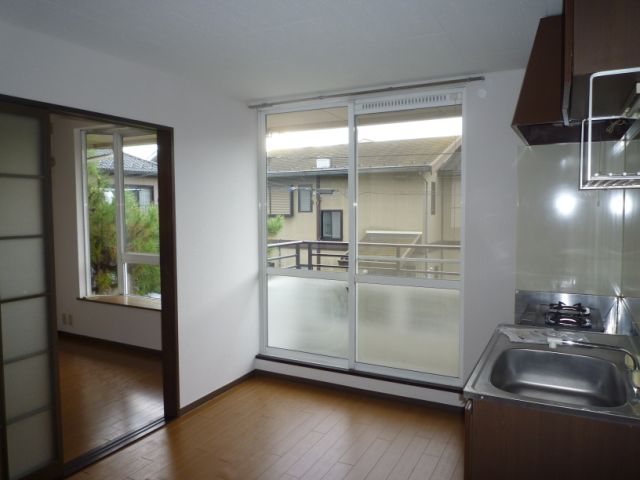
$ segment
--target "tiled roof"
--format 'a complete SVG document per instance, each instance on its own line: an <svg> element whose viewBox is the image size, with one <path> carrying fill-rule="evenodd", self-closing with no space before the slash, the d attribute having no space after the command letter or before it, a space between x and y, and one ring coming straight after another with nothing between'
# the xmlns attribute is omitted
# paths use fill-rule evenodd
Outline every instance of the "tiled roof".
<svg viewBox="0 0 640 480"><path fill-rule="evenodd" d="M153 159L147 160L124 153L123 158L125 176L157 176L157 158L155 155ZM98 159L98 168L102 171L113 173L114 169L114 162L113 155L110 149L93 149L91 156L87 159Z"/></svg>
<svg viewBox="0 0 640 480"><path fill-rule="evenodd" d="M358 164L360 168L370 169L381 168L421 168L428 169L432 163L442 155L450 156L460 151L455 142L460 137L442 137L434 138L379 142L368 142L358 144ZM335 145L333 146L300 148L298 149L276 150L269 152L267 160L267 173L302 172L320 172L328 170L338 173L344 173L348 166L348 145ZM316 161L321 158L330 159L330 166L326 168L318 168Z"/></svg>

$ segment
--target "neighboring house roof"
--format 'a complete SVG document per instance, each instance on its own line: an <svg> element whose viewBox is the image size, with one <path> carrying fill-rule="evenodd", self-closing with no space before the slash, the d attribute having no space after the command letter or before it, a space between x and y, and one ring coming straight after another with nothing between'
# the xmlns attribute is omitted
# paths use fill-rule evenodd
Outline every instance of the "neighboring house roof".
<svg viewBox="0 0 640 480"><path fill-rule="evenodd" d="M364 142L358 144L358 164L361 171L430 171L432 166L438 161L441 170L451 170L454 163L458 163L459 168L460 137L446 137L380 142ZM316 175L345 175L348 167L348 145L336 145L332 146L276 150L269 152L267 160L267 172L269 176ZM330 159L330 166L326 168L318 168L317 159Z"/></svg>
<svg viewBox="0 0 640 480"><path fill-rule="evenodd" d="M124 152L123 159L125 176L146 176L157 177L157 155L151 159L147 160L125 153ZM114 159L110 149L94 149L88 160L97 160L99 170L113 174L114 170Z"/></svg>

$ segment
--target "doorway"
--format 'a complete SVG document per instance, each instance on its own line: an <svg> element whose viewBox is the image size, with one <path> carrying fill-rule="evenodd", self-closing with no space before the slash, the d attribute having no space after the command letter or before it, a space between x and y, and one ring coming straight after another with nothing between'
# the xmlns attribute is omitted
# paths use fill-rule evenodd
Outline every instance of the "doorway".
<svg viewBox="0 0 640 480"><path fill-rule="evenodd" d="M3 198L2 221L15 230L0 233L0 291L0 311L3 367L0 380L0 478L40 477L53 478L84 467L178 415L177 338L172 128L11 97L0 96L0 136L6 141L0 155L0 181L9 184L3 194L15 193L16 199ZM155 216L156 245L137 251L117 249L114 256L116 277L110 283L104 273L102 285L116 286L109 296L95 290L97 269L92 265L91 242L81 221L87 218L86 190L83 182L87 151L81 129L98 125L135 131L153 132L155 151L155 179L118 177L114 164L124 165L122 152L112 155L110 171L108 154L103 155L100 171L105 177L117 177L123 186L120 204L128 209L124 216L117 216L120 227L127 225L127 215L139 223ZM12 352L11 345L23 345L25 351ZM35 397L40 403L32 405L23 399ZM129 165L145 158L126 158ZM19 288L14 292L4 287L11 284ZM112 318L111 324L94 320ZM22 403L26 411L13 411Z"/></svg>

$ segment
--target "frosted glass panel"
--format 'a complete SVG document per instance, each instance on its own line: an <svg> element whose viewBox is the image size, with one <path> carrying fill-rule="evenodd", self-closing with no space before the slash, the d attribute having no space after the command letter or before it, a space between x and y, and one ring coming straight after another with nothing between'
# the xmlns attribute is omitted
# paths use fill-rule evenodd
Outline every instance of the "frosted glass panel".
<svg viewBox="0 0 640 480"><path fill-rule="evenodd" d="M0 220L0 236L23 235L36 235L42 233L42 204L41 196L42 182L38 179L6 178L0 177Z"/></svg>
<svg viewBox="0 0 640 480"><path fill-rule="evenodd" d="M336 357L346 357L348 353L347 300L348 294L346 282L329 280L274 276L268 278L268 346Z"/></svg>
<svg viewBox="0 0 640 480"><path fill-rule="evenodd" d="M0 299L6 299L16 297L43 293L46 288L43 243L42 239L21 239L19 240L0 240Z"/></svg>
<svg viewBox="0 0 640 480"><path fill-rule="evenodd" d="M10 421L19 416L50 404L50 389L49 357L47 353L4 365L5 400L7 421Z"/></svg>
<svg viewBox="0 0 640 480"><path fill-rule="evenodd" d="M40 128L39 119L4 113L0 113L0 173L37 175L41 173L40 150Z"/></svg>
<svg viewBox="0 0 640 480"><path fill-rule="evenodd" d="M624 199L622 190L583 191L578 190L579 174L579 145L575 144L523 147L518 154L518 187L519 193L517 243L517 288L523 290L604 295L617 295L620 291L623 211Z"/></svg>
<svg viewBox="0 0 640 480"><path fill-rule="evenodd" d="M9 470L11 479L18 478L45 465L54 460L51 412L47 410L41 413L12 424L7 427Z"/></svg>
<svg viewBox="0 0 640 480"><path fill-rule="evenodd" d="M0 308L0 316L2 320L2 344L4 359L6 360L44 350L48 348L47 329L47 305L44 297L2 304Z"/></svg>
<svg viewBox="0 0 640 480"><path fill-rule="evenodd" d="M459 291L414 287L362 284L358 284L357 352L356 358L358 362L455 377L459 371Z"/></svg>

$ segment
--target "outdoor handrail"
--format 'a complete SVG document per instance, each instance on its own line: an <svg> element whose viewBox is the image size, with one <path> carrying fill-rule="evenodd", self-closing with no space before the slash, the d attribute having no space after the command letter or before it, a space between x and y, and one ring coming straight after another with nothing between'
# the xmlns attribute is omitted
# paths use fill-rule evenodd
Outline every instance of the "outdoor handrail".
<svg viewBox="0 0 640 480"><path fill-rule="evenodd" d="M292 240L268 244L268 249L278 248L278 252L276 256L266 258L270 262L293 260L293 265L281 265L280 268L291 269L344 269L348 268L346 264L349 254L349 242L322 240ZM433 249L456 251L460 250L460 245L442 244L433 243L428 244L387 243L371 242L359 242L360 246L369 247L386 247L395 248L396 252L394 256L388 255L359 255L357 261L361 268L365 268L367 262L375 266L369 267L380 270L394 270L399 274L403 272L415 274L457 276L461 275L457 272L424 270L416 267L420 264L440 264L442 269L447 265L458 265L462 263L460 259L435 258L410 256L401 256L401 251L407 255L412 248L422 248L426 254ZM322 264L322 258L338 258L337 264ZM280 249L295 249L295 253L283 255ZM403 265L416 265L409 269L403 268ZM306 259L301 258L306 252Z"/></svg>
<svg viewBox="0 0 640 480"><path fill-rule="evenodd" d="M460 249L461 245L439 244L421 244L399 243L362 242L358 242L358 245L370 246L389 247L413 248L417 247L422 248ZM267 247L282 247L293 246L297 244L305 244L307 243L323 245L341 245L348 246L348 242L331 241L321 240L295 240L290 241L268 244Z"/></svg>
<svg viewBox="0 0 640 480"><path fill-rule="evenodd" d="M310 244L327 245L348 246L348 242L333 241L321 240L294 240L290 241L275 243L268 243L267 246L268 248L275 247L282 247L293 246L301 244Z"/></svg>
<svg viewBox="0 0 640 480"><path fill-rule="evenodd" d="M391 261L414 262L419 263L423 262L436 263L454 263L458 264L462 261L454 259L443 259L425 258L403 257L381 256L358 256L358 260L375 261Z"/></svg>
<svg viewBox="0 0 640 480"><path fill-rule="evenodd" d="M454 249L461 249L460 245L438 244L419 244L397 243L390 243L368 242L358 242L358 245L386 247L391 247L412 248L416 247L425 248L431 248Z"/></svg>

